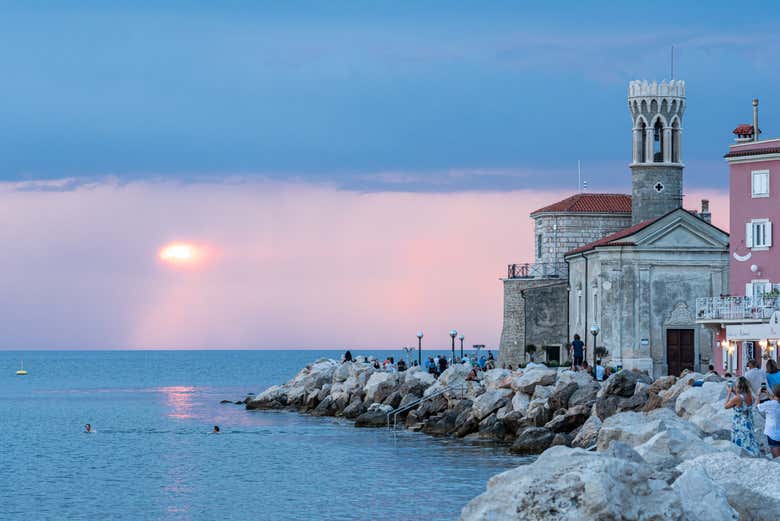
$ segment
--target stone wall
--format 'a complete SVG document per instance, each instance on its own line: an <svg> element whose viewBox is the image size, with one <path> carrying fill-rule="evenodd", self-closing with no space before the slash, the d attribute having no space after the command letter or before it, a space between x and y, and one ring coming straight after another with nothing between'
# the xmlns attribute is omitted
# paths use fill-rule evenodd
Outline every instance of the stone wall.
<svg viewBox="0 0 780 521"><path fill-rule="evenodd" d="M542 237L542 254L540 258L537 254L535 241L533 246L535 263L562 263L564 254L569 251L631 226L631 214L608 214L582 213L560 213L538 214L534 217L535 225L535 232L534 241L540 233Z"/></svg>
<svg viewBox="0 0 780 521"><path fill-rule="evenodd" d="M631 165L632 175L632 223L635 224L665 215L675 209L682 207L683 173L683 165L657 164L648 163Z"/></svg>
<svg viewBox="0 0 780 521"><path fill-rule="evenodd" d="M516 365L524 361L525 345L532 343L538 346L561 344L566 342L566 280L525 278L527 279L504 279L504 304L503 325L499 349L499 362Z"/></svg>

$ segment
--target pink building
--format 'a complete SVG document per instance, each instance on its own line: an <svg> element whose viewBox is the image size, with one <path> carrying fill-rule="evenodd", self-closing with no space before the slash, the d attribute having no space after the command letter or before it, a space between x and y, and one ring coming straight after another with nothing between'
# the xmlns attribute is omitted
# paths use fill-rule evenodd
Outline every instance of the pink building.
<svg viewBox="0 0 780 521"><path fill-rule="evenodd" d="M780 139L759 140L753 129L758 128L758 100L753 100L754 124L740 124L734 131L736 143L731 145L725 157L729 164L730 176L730 244L729 295L718 298L705 298L697 300L697 321L717 329L714 357L716 369L722 373L727 371L741 375L749 358L778 359L778 343L780 336L780 244L776 244L773 229L780 221Z"/></svg>

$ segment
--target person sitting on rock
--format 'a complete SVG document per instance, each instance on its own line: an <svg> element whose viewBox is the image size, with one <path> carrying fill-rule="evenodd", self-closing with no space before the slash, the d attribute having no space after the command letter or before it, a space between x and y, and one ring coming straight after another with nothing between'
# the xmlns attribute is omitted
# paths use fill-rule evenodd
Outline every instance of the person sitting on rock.
<svg viewBox="0 0 780 521"><path fill-rule="evenodd" d="M397 365L397 369L399 372L406 371L407 367L405 361L402 359L398 361Z"/></svg>
<svg viewBox="0 0 780 521"><path fill-rule="evenodd" d="M468 374L465 379L467 381L477 381L479 380L478 375L478 370L477 366L474 366Z"/></svg>
<svg viewBox="0 0 780 521"><path fill-rule="evenodd" d="M604 380L605 376L605 371L604 366L603 368L600 358L596 363L595 372L596 380L600 382Z"/></svg>
<svg viewBox="0 0 780 521"><path fill-rule="evenodd" d="M734 409L734 414L732 424L731 440L733 444L743 449L752 456L758 456L759 452L759 446L754 433L753 406L755 400L751 392L749 381L743 376L738 377L735 386L731 381L727 386L727 393L724 405L725 409Z"/></svg>
<svg viewBox="0 0 780 521"><path fill-rule="evenodd" d="M351 362L353 358L351 353L350 350L346 350L346 351L343 357L343 362Z"/></svg>

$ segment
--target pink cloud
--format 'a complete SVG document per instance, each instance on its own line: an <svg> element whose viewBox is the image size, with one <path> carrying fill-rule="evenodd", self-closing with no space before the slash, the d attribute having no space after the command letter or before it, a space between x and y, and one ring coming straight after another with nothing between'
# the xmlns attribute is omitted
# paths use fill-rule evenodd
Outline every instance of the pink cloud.
<svg viewBox="0 0 780 521"><path fill-rule="evenodd" d="M391 347L414 344L417 330L425 331L425 345L445 347L449 341L447 333L453 327L465 333L467 345L481 342L495 347L500 334L502 310L502 278L508 263L531 260L532 226L528 212L567 195L554 191L474 192L446 194L383 193L362 194L312 185L253 182L229 184L187 184L140 182L123 185L99 183L69 191L19 191L11 184L0 187L1 240L8 246L0 262L4 274L0 296L0 318L5 340L1 348L74 348ZM159 247L172 241L190 241L208 246L212 253L201 269L176 269L158 262ZM727 223L723 193L710 195L715 223Z"/></svg>

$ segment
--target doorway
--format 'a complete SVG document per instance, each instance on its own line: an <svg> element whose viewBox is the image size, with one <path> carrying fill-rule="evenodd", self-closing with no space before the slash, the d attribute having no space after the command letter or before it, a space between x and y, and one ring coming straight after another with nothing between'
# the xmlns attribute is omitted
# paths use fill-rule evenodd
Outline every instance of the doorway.
<svg viewBox="0 0 780 521"><path fill-rule="evenodd" d="M680 376L683 370L687 369L693 372L695 359L694 340L694 330L690 329L668 329L666 341L668 371L669 375Z"/></svg>

